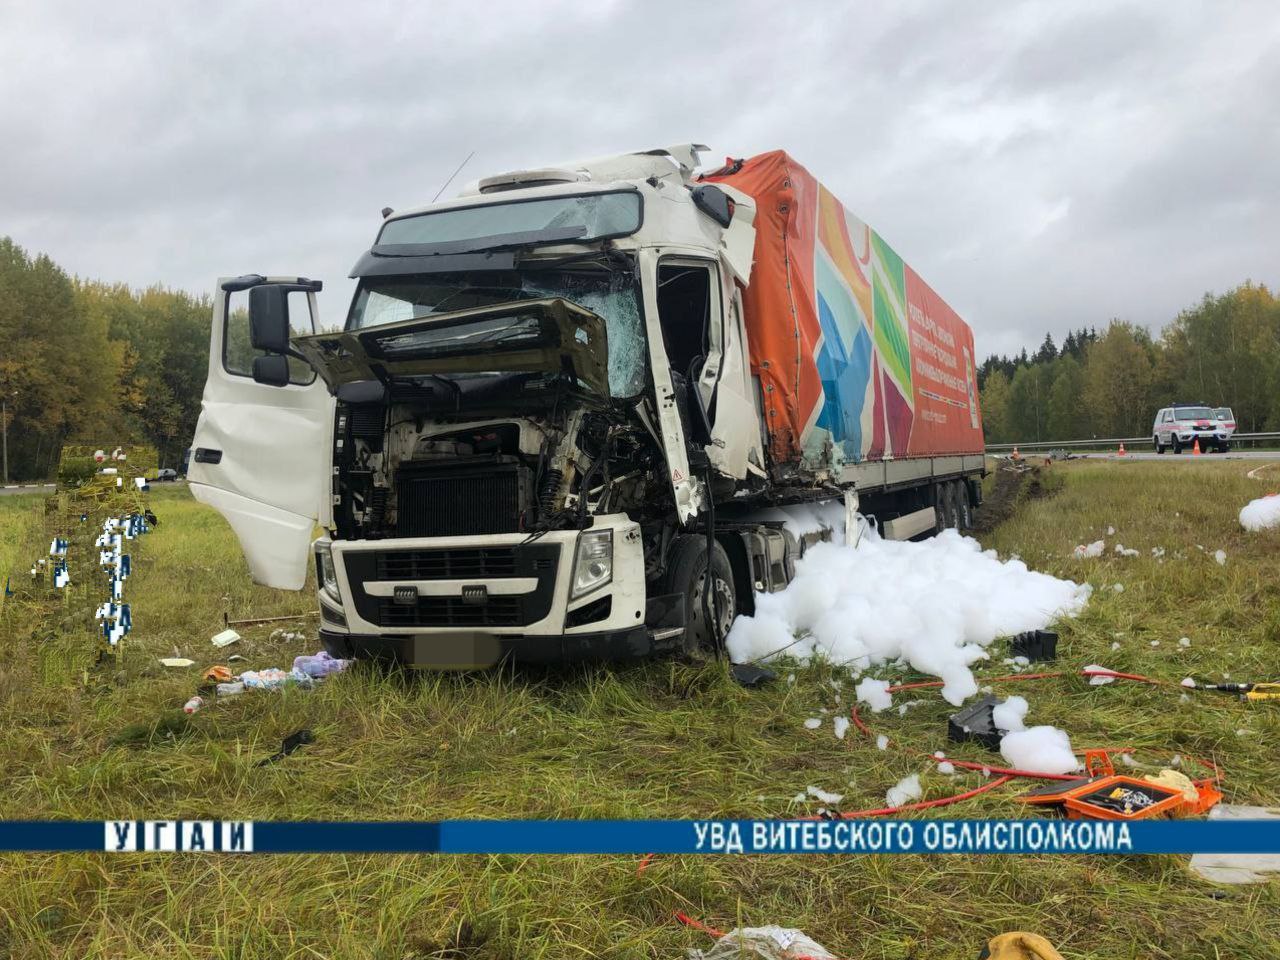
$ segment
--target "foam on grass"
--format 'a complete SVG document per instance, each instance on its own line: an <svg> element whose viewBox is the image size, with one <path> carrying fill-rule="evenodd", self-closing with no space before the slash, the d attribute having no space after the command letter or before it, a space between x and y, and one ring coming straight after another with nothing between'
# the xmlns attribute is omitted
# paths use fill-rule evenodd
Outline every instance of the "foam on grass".
<svg viewBox="0 0 1280 960"><path fill-rule="evenodd" d="M1254 500L1240 510L1239 522L1246 530L1257 532L1268 529L1280 528L1280 494L1271 494Z"/></svg>
<svg viewBox="0 0 1280 960"><path fill-rule="evenodd" d="M868 533L856 549L824 542L812 547L798 563L796 578L784 591L756 595L756 614L737 618L727 638L729 654L736 663L785 655L803 660L822 658L861 671L900 659L917 671L943 680L942 696L955 705L978 691L970 666L987 656L985 648L998 637L1044 628L1058 617L1076 615L1086 604L1091 588L1030 570L1021 560L1001 561L994 551L983 551L978 541L947 531L923 542L887 541ZM887 693L863 681L858 685L856 697L876 710L889 706Z"/></svg>
<svg viewBox="0 0 1280 960"><path fill-rule="evenodd" d="M1000 754L1013 768L1056 774L1065 774L1079 769L1080 765L1072 750L1068 734L1060 729L1046 725L1008 733L1000 740Z"/></svg>
<svg viewBox="0 0 1280 960"><path fill-rule="evenodd" d="M886 793L886 807L900 807L923 796L918 774L914 774L901 780Z"/></svg>

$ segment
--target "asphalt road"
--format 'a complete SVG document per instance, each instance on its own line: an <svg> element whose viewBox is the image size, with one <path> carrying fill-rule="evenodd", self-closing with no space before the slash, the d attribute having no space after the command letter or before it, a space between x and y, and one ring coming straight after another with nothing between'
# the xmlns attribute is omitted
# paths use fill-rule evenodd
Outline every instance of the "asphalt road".
<svg viewBox="0 0 1280 960"><path fill-rule="evenodd" d="M27 493L35 493L43 491L51 491L55 488L55 484L32 484L30 485L6 485L0 486L0 495L9 495Z"/></svg>
<svg viewBox="0 0 1280 960"><path fill-rule="evenodd" d="M1114 452L1088 452L1075 455L1100 459L1166 460L1171 462L1228 459L1253 460L1271 460L1280 461L1280 452L1255 450L1235 450L1225 453L1202 454L1198 457L1188 452L1175 455L1170 451L1160 455L1151 450L1127 451L1122 459Z"/></svg>

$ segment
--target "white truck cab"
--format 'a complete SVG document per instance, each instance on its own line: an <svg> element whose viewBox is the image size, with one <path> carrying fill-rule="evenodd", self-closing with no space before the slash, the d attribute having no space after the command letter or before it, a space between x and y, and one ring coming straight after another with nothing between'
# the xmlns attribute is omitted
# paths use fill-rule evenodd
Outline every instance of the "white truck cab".
<svg viewBox="0 0 1280 960"><path fill-rule="evenodd" d="M706 477L726 489L765 482L762 429L745 347L740 292L750 273L754 240L752 199L729 188L691 184L695 149L680 147L543 170L510 173L482 181L456 200L388 215L351 274L360 281L341 332L320 333L313 280L252 275L218 281L208 377L188 475L194 496L222 512L240 540L255 581L301 590L316 525L325 533L313 542L324 643L335 655L391 655L414 663L475 666L511 652L528 659L555 659L591 652L635 654L685 639L685 624L711 615L724 628L736 612L731 574L714 545L689 532L707 499ZM776 530L761 538L762 549L781 556L786 541ZM710 582L717 604L702 603L702 580Z"/></svg>

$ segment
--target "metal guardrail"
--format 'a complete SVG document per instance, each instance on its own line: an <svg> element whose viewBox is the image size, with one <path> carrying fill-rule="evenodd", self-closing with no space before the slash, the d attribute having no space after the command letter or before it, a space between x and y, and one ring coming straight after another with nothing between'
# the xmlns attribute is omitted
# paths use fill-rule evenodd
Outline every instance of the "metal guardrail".
<svg viewBox="0 0 1280 960"><path fill-rule="evenodd" d="M1141 437L1091 439L1087 440L1028 442L1004 444L987 444L984 449L988 452L1012 451L1016 446L1019 450L1026 449L1053 449L1079 447L1116 447L1122 443L1131 446L1151 443L1151 436L1139 436ZM1254 433L1235 433L1231 439L1232 444L1242 441L1260 442L1265 441L1280 441L1280 432L1256 432Z"/></svg>

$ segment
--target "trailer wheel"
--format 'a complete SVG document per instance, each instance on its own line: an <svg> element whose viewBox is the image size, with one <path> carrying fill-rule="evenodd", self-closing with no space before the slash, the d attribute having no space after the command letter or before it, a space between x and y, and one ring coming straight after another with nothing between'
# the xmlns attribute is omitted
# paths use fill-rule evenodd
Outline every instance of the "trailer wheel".
<svg viewBox="0 0 1280 960"><path fill-rule="evenodd" d="M955 506L950 483L936 483L933 488L933 498L936 517L935 533L940 533L955 526Z"/></svg>
<svg viewBox="0 0 1280 960"><path fill-rule="evenodd" d="M707 538L702 535L684 535L673 543L661 593L682 593L686 597L685 618L686 626L682 650L685 655L698 658L718 653L717 645L708 621L703 601L706 580L707 558ZM732 566L722 546L715 541L711 556L711 579L718 607L719 638L723 640L737 613L737 605Z"/></svg>
<svg viewBox="0 0 1280 960"><path fill-rule="evenodd" d="M963 531L971 529L973 520L972 507L966 482L962 480L956 480L953 484L956 506L957 528Z"/></svg>

